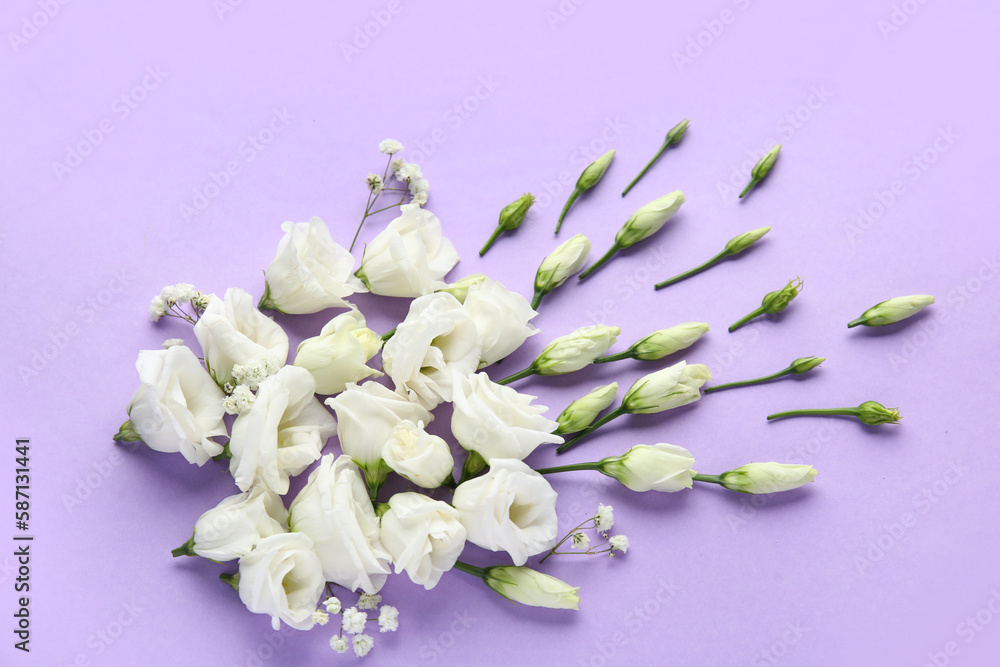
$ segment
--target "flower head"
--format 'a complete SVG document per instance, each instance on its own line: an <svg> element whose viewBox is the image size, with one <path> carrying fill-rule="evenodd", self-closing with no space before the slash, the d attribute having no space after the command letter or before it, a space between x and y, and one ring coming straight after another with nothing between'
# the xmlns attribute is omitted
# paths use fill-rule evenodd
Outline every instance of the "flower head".
<svg viewBox="0 0 1000 667"><path fill-rule="evenodd" d="M398 620L399 612L396 607L389 605L384 605L380 611L378 619L379 626L382 633L389 632L395 632L398 628Z"/></svg>
<svg viewBox="0 0 1000 667"><path fill-rule="evenodd" d="M584 234L577 234L560 245L542 261L536 273L535 282L535 291L544 295L563 284L567 279L581 270L586 262L589 253L592 247L591 241Z"/></svg>
<svg viewBox="0 0 1000 667"><path fill-rule="evenodd" d="M810 356L796 359L791 363L790 367L793 373L798 374L805 373L820 365L826 359L823 357Z"/></svg>
<svg viewBox="0 0 1000 667"><path fill-rule="evenodd" d="M330 645L332 649L338 653L343 653L347 651L348 645L346 640L341 636L335 636L330 638Z"/></svg>
<svg viewBox="0 0 1000 667"><path fill-rule="evenodd" d="M399 141L392 139L384 139L379 143L378 148L379 152L390 155L403 151L403 146Z"/></svg>
<svg viewBox="0 0 1000 667"><path fill-rule="evenodd" d="M354 634L363 632L367 621L367 614L359 610L354 606L343 611L342 618L342 631Z"/></svg>
<svg viewBox="0 0 1000 667"><path fill-rule="evenodd" d="M359 657L365 657L371 650L374 643L373 637L365 634L356 634L352 640L352 647L355 653Z"/></svg>
<svg viewBox="0 0 1000 667"><path fill-rule="evenodd" d="M488 567L484 581L489 587L501 595L513 601L532 606L560 609L578 609L580 599L578 593L580 587L573 587L556 578L525 567L512 566Z"/></svg>
<svg viewBox="0 0 1000 667"><path fill-rule="evenodd" d="M581 532L577 532L572 535L571 542L571 548L585 551L589 549L590 539L588 535Z"/></svg>
<svg viewBox="0 0 1000 667"><path fill-rule="evenodd" d="M599 413L609 407L617 395L618 383L614 382L597 387L582 397L575 400L563 410L557 418L558 427L555 432L559 434L565 434L579 432L591 425Z"/></svg>
<svg viewBox="0 0 1000 667"><path fill-rule="evenodd" d="M765 313L772 314L776 314L784 310L788 305L797 295L801 291L803 284L801 278L797 278L794 280L790 280L786 286L778 290L766 294L762 302L762 308Z"/></svg>
<svg viewBox="0 0 1000 667"><path fill-rule="evenodd" d="M542 375L555 375L568 373L582 369L604 354L610 346L617 342L617 337L621 332L620 328L603 325L591 325L581 327L569 334L556 338L546 346L531 365L536 373Z"/></svg>
<svg viewBox="0 0 1000 667"><path fill-rule="evenodd" d="M599 182L607 170L617 151L613 149L602 155L584 169L576 184L576 188L582 192L591 188Z"/></svg>
<svg viewBox="0 0 1000 667"><path fill-rule="evenodd" d="M899 410L895 408L888 408L875 401L866 401L859 406L858 419L868 425L897 424L901 419Z"/></svg>
<svg viewBox="0 0 1000 667"><path fill-rule="evenodd" d="M522 223L536 198L530 193L526 193L518 199L504 207L500 212L498 226L507 232L518 228Z"/></svg>
<svg viewBox="0 0 1000 667"><path fill-rule="evenodd" d="M613 507L609 505L599 504L597 511L594 516L595 526L596 529L602 531L606 531L612 528L614 524Z"/></svg>
<svg viewBox="0 0 1000 667"><path fill-rule="evenodd" d="M681 191L677 190L646 204L635 212L624 224L616 236L616 245L620 248L627 248L647 238L660 229L679 209L686 199Z"/></svg>
<svg viewBox="0 0 1000 667"><path fill-rule="evenodd" d="M623 553L626 553L629 547L629 539L624 534L620 534L609 537L609 545L613 556L614 551L619 551Z"/></svg>
<svg viewBox="0 0 1000 667"><path fill-rule="evenodd" d="M331 614L335 614L340 613L342 606L340 600L334 596L330 596L323 600L322 604L327 612Z"/></svg>
<svg viewBox="0 0 1000 667"><path fill-rule="evenodd" d="M817 474L817 470L809 465L785 464L770 462L764 463L751 463L726 472L720 475L723 486L734 491L753 494L763 494L779 492L795 489L813 481Z"/></svg>
<svg viewBox="0 0 1000 667"><path fill-rule="evenodd" d="M738 235L727 242L725 248L725 252L729 255L734 255L742 252L761 239L766 234L770 231L771 227L767 226L749 231Z"/></svg>
<svg viewBox="0 0 1000 667"><path fill-rule="evenodd" d="M688 404L701 399L700 388L707 381L711 379L712 375L708 367L702 364L690 364L682 361L672 366L639 378L630 388L623 399L622 406L628 414L647 414L659 412Z"/></svg>
<svg viewBox="0 0 1000 667"><path fill-rule="evenodd" d="M634 358L641 360L658 360L689 347L709 331L708 323L687 322L670 328L656 331L635 343L632 347Z"/></svg>
<svg viewBox="0 0 1000 667"><path fill-rule="evenodd" d="M901 321L914 315L935 302L935 297L931 295L912 295L910 296L898 297L881 302L865 311L861 316L848 324L849 328L860 325L871 326L883 326Z"/></svg>
<svg viewBox="0 0 1000 667"><path fill-rule="evenodd" d="M313 612L313 622L318 625L322 626L327 624L329 621L329 613L323 610L318 609Z"/></svg>
<svg viewBox="0 0 1000 667"><path fill-rule="evenodd" d="M377 609L382 599L381 595L377 594L362 593L357 603L357 608L361 610L372 610Z"/></svg>
<svg viewBox="0 0 1000 667"><path fill-rule="evenodd" d="M602 459L599 463L600 472L616 479L624 486L635 491L642 492L653 490L664 492L675 492L692 487L694 456L685 448L664 443L653 445L637 445L629 449L624 455Z"/></svg>

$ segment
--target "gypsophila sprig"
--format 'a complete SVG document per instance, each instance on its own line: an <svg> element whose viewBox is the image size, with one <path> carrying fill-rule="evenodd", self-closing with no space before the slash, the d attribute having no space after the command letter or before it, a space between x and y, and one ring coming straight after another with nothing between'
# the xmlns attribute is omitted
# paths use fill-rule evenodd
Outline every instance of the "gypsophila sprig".
<svg viewBox="0 0 1000 667"><path fill-rule="evenodd" d="M612 247L597 261L581 273L577 279L583 280L607 263L616 253L646 239L660 229L680 208L685 201L685 197L681 191L677 190L653 201L640 208L628 219L617 233Z"/></svg>
<svg viewBox="0 0 1000 667"><path fill-rule="evenodd" d="M209 296L195 289L193 285L185 283L177 284L163 287L160 293L152 299L149 309L150 320L156 322L163 317L175 317L191 324L195 324L208 304Z"/></svg>
<svg viewBox="0 0 1000 667"><path fill-rule="evenodd" d="M610 529L614 526L614 519L613 506L601 504L600 503L594 517L595 528L602 531L606 531Z"/></svg>
<svg viewBox="0 0 1000 667"><path fill-rule="evenodd" d="M758 241L772 229L768 226L746 232L731 239L727 242L723 250L705 262L689 270L656 284L654 288L658 290L686 279L746 250Z"/></svg>
<svg viewBox="0 0 1000 667"><path fill-rule="evenodd" d="M581 194L594 187L603 177L615 155L616 150L612 149L587 166L581 174L573 190L560 213L555 230L555 234L559 233L563 220L570 208Z"/></svg>
<svg viewBox="0 0 1000 667"><path fill-rule="evenodd" d="M732 388L750 386L767 382L790 375L799 374L803 374L819 366L826 359L823 357L810 356L796 359L787 367L781 371L753 379L733 382L707 387L703 390L707 394L716 391Z"/></svg>
<svg viewBox="0 0 1000 667"><path fill-rule="evenodd" d="M786 286L778 290L770 292L764 296L761 306L739 319L729 327L727 331L732 332L754 319L765 314L776 314L782 312L797 295L801 291L803 283L801 278L790 280Z"/></svg>
<svg viewBox="0 0 1000 667"><path fill-rule="evenodd" d="M915 315L935 302L935 297L931 295L912 295L889 299L879 303L865 311L862 315L848 323L848 329L861 325L870 327L887 325L896 323Z"/></svg>
<svg viewBox="0 0 1000 667"><path fill-rule="evenodd" d="M480 257L484 256L496 240L502 233L512 231L518 228L522 223L530 208L535 201L535 197L530 193L526 193L519 198L506 206L501 210L497 226L493 233L479 252Z"/></svg>
<svg viewBox="0 0 1000 667"><path fill-rule="evenodd" d="M898 408L888 408L875 401L867 401L855 408L807 409L785 411L768 415L767 420L773 420L801 416L853 416L866 425L899 424L901 417Z"/></svg>
<svg viewBox="0 0 1000 667"><path fill-rule="evenodd" d="M394 632L398 629L398 620L399 612L396 607L389 605L384 605L379 612L378 622L381 633Z"/></svg>
<svg viewBox="0 0 1000 667"><path fill-rule="evenodd" d="M392 157L404 149L401 143L391 139L386 139L379 143L379 151L389 157L382 174L369 174L366 178L366 187L368 191L368 198L364 212L348 250L352 251L362 227L369 217L385 210L402 206L409 194L410 203L422 206L428 202L429 182L424 178L420 166ZM380 198L387 193L398 194L400 200L384 205L379 205ZM388 183L390 173L397 183L394 187Z"/></svg>
<svg viewBox="0 0 1000 667"><path fill-rule="evenodd" d="M769 174L775 163L782 147L779 143L760 159L751 170L751 178L749 183L739 195L740 199L744 198L749 192Z"/></svg>
<svg viewBox="0 0 1000 667"><path fill-rule="evenodd" d="M623 536L610 536L609 531L614 523L611 507L600 504L594 516L586 519L568 531L540 560L541 564L550 557L558 555L589 555L608 554L613 557L615 551L625 551L628 547L628 539ZM597 540L597 544L592 544L590 535L586 531L594 531ZM560 550L568 542L570 551ZM625 549L620 549L616 547L624 544Z"/></svg>
<svg viewBox="0 0 1000 667"><path fill-rule="evenodd" d="M593 363L604 363L627 359L650 361L658 360L687 348L691 346L709 331L708 323L687 322L664 330L659 330L640 339L627 350L621 353L599 357Z"/></svg>
<svg viewBox="0 0 1000 667"><path fill-rule="evenodd" d="M621 194L623 198L630 190L645 174L667 149L675 145L680 142L687 130L689 123L689 119L684 119L668 131L661 146L653 157L630 183L626 187Z"/></svg>

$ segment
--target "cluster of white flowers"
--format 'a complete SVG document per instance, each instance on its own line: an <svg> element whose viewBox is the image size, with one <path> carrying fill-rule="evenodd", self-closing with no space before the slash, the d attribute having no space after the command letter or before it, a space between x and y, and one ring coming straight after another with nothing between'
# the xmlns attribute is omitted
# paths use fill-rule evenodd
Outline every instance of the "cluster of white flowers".
<svg viewBox="0 0 1000 667"><path fill-rule="evenodd" d="M548 409L504 383L528 374L557 375L619 358L654 360L688 346L708 329L693 322L649 335L619 355L604 356L622 331L604 324L583 327L548 343L528 369L496 382L483 370L518 350L537 330L530 321L538 314L526 298L480 273L449 284L444 279L460 259L436 216L423 208L429 187L418 166L393 157L403 147L385 139L378 149L391 157L387 171L406 185L398 216L366 246L356 272L354 255L333 241L328 227L317 217L305 223L286 223L258 305L243 289L229 288L221 299L182 283L164 288L149 309L154 320L168 314L192 323L203 359L177 339L167 340L162 349L141 351L136 365L141 382L116 440L140 440L156 451L180 453L194 465L225 458L238 491L198 518L191 538L173 555L197 555L219 562L238 561L238 572L227 577L249 611L269 616L276 631L282 623L301 631L332 623L340 630L329 642L333 651L364 656L374 647L367 622L377 620L380 634L397 630L399 610L383 603L379 592L393 571L430 590L453 568L479 577L486 586L509 599L528 606L578 609L578 588L523 565L536 554L625 554L630 546L626 535L608 533L616 523L611 505L602 505L558 542L557 494L545 475L572 470L598 471L634 490L674 492L704 480L746 493L777 492L807 484L816 476L812 467L754 463L717 476L695 474L691 452L672 444L636 445L623 455L562 468L534 469L524 460L545 445L567 445L560 434L579 433L574 442L617 415L657 412L700 400L702 384L712 376L704 365L682 362L639 378L612 412L595 421L615 401L618 383L604 384L571 404L556 422L545 415ZM384 337L367 327L366 318L345 298L365 289L377 295L412 298L406 316ZM312 313L335 308L347 308L297 347L291 364L289 335L264 309L286 315ZM582 266L590 241L577 239L564 249L570 269L557 260L535 281L538 293L554 289ZM501 554L506 564L480 568L458 560L468 543ZM661 225L684 198L678 194L659 211L635 216L628 229ZM380 489L392 473L418 488L379 499ZM450 404L450 431L443 436L429 431L440 404ZM353 607L326 593L332 584L360 594ZM376 196L386 191L385 177L370 173L366 182ZM309 470L307 482L292 496L290 479ZM381 350L384 375L369 364ZM335 433L340 452L323 453ZM557 551L567 540L572 551Z"/></svg>

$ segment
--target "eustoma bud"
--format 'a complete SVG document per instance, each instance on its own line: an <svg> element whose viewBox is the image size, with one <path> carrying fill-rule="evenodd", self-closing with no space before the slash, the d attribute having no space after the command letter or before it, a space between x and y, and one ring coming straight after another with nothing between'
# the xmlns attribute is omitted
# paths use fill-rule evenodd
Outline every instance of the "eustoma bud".
<svg viewBox="0 0 1000 667"><path fill-rule="evenodd" d="M689 123L689 119L685 119L669 130L660 148L654 156L622 192L623 198L630 190L646 173L668 148L680 142L687 130Z"/></svg>
<svg viewBox="0 0 1000 667"><path fill-rule="evenodd" d="M534 375L561 375L582 369L604 354L609 347L615 343L620 332L620 328L603 325L592 325L579 328L573 332L555 339L548 344L528 368L497 381L497 384L507 384L515 380Z"/></svg>
<svg viewBox="0 0 1000 667"><path fill-rule="evenodd" d="M680 281L707 269L729 257L736 255L746 250L770 231L772 227L768 226L745 232L729 240L722 251L701 265L654 285L657 290Z"/></svg>
<svg viewBox="0 0 1000 667"><path fill-rule="evenodd" d="M723 487L734 491L752 494L765 494L793 490L813 481L819 472L810 465L786 464L767 462L765 463L751 463L723 473L719 475Z"/></svg>
<svg viewBox="0 0 1000 667"><path fill-rule="evenodd" d="M656 331L642 338L624 352L595 359L595 363L603 363L625 359L633 359L645 361L652 361L661 359L691 346L709 331L708 323L688 322L670 328Z"/></svg>
<svg viewBox="0 0 1000 667"><path fill-rule="evenodd" d="M802 289L802 282L799 277L793 281L789 281L787 285L781 289L770 292L764 296L761 306L748 314L730 326L728 330L732 332L756 317L766 314L776 314L783 311Z"/></svg>
<svg viewBox="0 0 1000 667"><path fill-rule="evenodd" d="M897 408L888 408L875 401L867 401L855 408L809 409L785 411L769 415L766 419L771 420L789 417L804 416L824 416L828 415L851 416L858 418L861 422L867 425L898 424L902 417Z"/></svg>
<svg viewBox="0 0 1000 667"><path fill-rule="evenodd" d="M559 246L543 260L536 273L534 289L534 297L530 306L536 310L544 296L561 285L571 276L579 272L585 263L592 246L591 241L585 235L577 234Z"/></svg>
<svg viewBox="0 0 1000 667"><path fill-rule="evenodd" d="M554 433L558 434L574 433L584 429L591 425L599 413L606 409L615 399L618 388L618 382L608 384L597 387L585 395L569 404L557 418L558 427Z"/></svg>
<svg viewBox="0 0 1000 667"><path fill-rule="evenodd" d="M788 375L805 373L820 365L826 359L822 357L809 356L796 359L786 368L773 374L749 380L733 382L709 387L704 390L706 394L723 389L754 385L777 379Z"/></svg>
<svg viewBox="0 0 1000 667"><path fill-rule="evenodd" d="M617 233L614 244L600 259L580 274L579 279L583 280L610 260L618 251L629 247L649 237L661 228L680 208L686 200L682 192L678 190L652 201L640 208L628 219Z"/></svg>
<svg viewBox="0 0 1000 667"><path fill-rule="evenodd" d="M862 315L848 324L848 329L860 325L871 326L883 326L899 322L914 315L935 302L935 297L931 295L910 295L912 296L897 297L879 303L865 311Z"/></svg>
<svg viewBox="0 0 1000 667"><path fill-rule="evenodd" d="M741 199L747 195L751 189L763 180L770 172L780 152L782 145L778 144L755 164L751 172L751 180L739 196Z"/></svg>
<svg viewBox="0 0 1000 667"><path fill-rule="evenodd" d="M601 179L604 175L615 155L615 150L613 149L604 154L584 169L566 203L560 214L555 231L555 235L559 233L564 217L577 198L584 192L594 187Z"/></svg>
<svg viewBox="0 0 1000 667"><path fill-rule="evenodd" d="M536 199L531 193L526 193L518 199L504 207L501 211L499 218L498 225L489 239L479 253L481 257L486 253L501 233L515 230L522 224L528 211Z"/></svg>

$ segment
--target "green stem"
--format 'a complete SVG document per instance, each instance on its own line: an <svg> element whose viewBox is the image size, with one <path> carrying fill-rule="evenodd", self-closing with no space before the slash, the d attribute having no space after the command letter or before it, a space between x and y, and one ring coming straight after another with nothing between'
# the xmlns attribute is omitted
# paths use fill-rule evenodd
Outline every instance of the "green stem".
<svg viewBox="0 0 1000 667"><path fill-rule="evenodd" d="M593 470L600 470L600 462L589 462L587 463L582 463L535 469L540 474L551 474L563 472Z"/></svg>
<svg viewBox="0 0 1000 667"><path fill-rule="evenodd" d="M716 475L702 474L698 473L693 476L693 480L702 482L718 484L723 485L724 483L720 475Z"/></svg>
<svg viewBox="0 0 1000 667"><path fill-rule="evenodd" d="M582 281L588 277L591 274L601 267L621 248L617 242L600 258L600 259L578 275L578 279Z"/></svg>
<svg viewBox="0 0 1000 667"><path fill-rule="evenodd" d="M740 199L744 198L746 194L748 194L753 187L760 182L760 179L752 178L751 180L740 194L739 197Z"/></svg>
<svg viewBox="0 0 1000 667"><path fill-rule="evenodd" d="M762 306L756 309L737 321L727 329L731 333L751 320L765 313L764 307Z"/></svg>
<svg viewBox="0 0 1000 667"><path fill-rule="evenodd" d="M194 545L194 537L193 533L189 540L179 547L171 551L172 557L189 556L197 556L193 549Z"/></svg>
<svg viewBox="0 0 1000 667"><path fill-rule="evenodd" d="M394 334L395 334L397 329L395 328L394 328L389 331L385 333L380 337L383 342L387 341L392 338Z"/></svg>
<svg viewBox="0 0 1000 667"><path fill-rule="evenodd" d="M868 320L862 316L848 323L847 328L852 328L863 324Z"/></svg>
<svg viewBox="0 0 1000 667"><path fill-rule="evenodd" d="M529 367L499 380L495 381L496 384L505 385L509 383L535 374L535 370L534 367Z"/></svg>
<svg viewBox="0 0 1000 667"><path fill-rule="evenodd" d="M616 354L599 357L593 360L593 363L605 363L634 358L633 357L633 349L629 348L628 350Z"/></svg>
<svg viewBox="0 0 1000 667"><path fill-rule="evenodd" d="M558 234L560 230L565 216L570 208L582 192L581 190L574 188L574 189L564 206L560 214L554 234Z"/></svg>
<svg viewBox="0 0 1000 667"><path fill-rule="evenodd" d="M539 305L542 299L547 293L536 288L534 294L533 298L531 302L531 308L537 311Z"/></svg>
<svg viewBox="0 0 1000 667"><path fill-rule="evenodd" d="M601 426L626 413L624 406L619 406L597 421L576 435L576 436L557 448L557 454L561 454L567 451L577 445L579 441Z"/></svg>
<svg viewBox="0 0 1000 667"><path fill-rule="evenodd" d="M773 380L794 373L793 367L788 367L782 371L750 380L738 381L722 384L705 388L704 393L709 393L725 389L738 387L749 386Z"/></svg>
<svg viewBox="0 0 1000 667"><path fill-rule="evenodd" d="M488 251L495 241L504 230L503 226L498 226L494 231L480 251L478 252L481 257Z"/></svg>
<svg viewBox="0 0 1000 667"><path fill-rule="evenodd" d="M465 573L479 577L481 579L485 579L487 575L487 568L482 568L465 563L461 561L455 561L454 568Z"/></svg>
<svg viewBox="0 0 1000 667"><path fill-rule="evenodd" d="M767 416L767 420L771 420L799 416L824 416L828 415L851 416L857 417L859 414L859 408L834 408L832 409L808 409L784 411Z"/></svg>
<svg viewBox="0 0 1000 667"><path fill-rule="evenodd" d="M670 145L669 140L666 140L654 156L631 182L627 186L622 193L623 198L631 189L645 174L651 167L662 155Z"/></svg>
<svg viewBox="0 0 1000 667"><path fill-rule="evenodd" d="M728 252L724 250L700 265L694 268L679 274L673 277L656 284L654 288L658 290L683 280L709 268L719 262L728 256Z"/></svg>
<svg viewBox="0 0 1000 667"><path fill-rule="evenodd" d="M565 535L539 562L540 565L542 563L551 556L557 553L557 549L569 539L575 533L588 523L595 521L593 517L592 517L585 520L569 531Z"/></svg>

